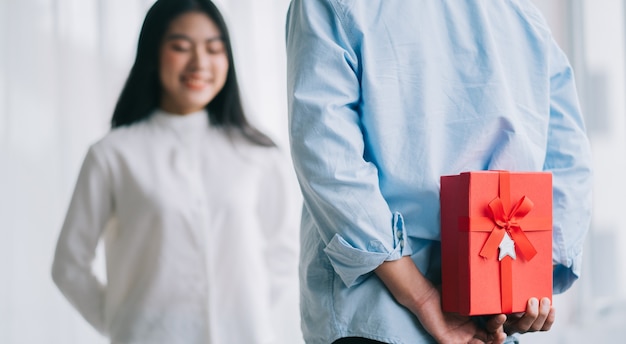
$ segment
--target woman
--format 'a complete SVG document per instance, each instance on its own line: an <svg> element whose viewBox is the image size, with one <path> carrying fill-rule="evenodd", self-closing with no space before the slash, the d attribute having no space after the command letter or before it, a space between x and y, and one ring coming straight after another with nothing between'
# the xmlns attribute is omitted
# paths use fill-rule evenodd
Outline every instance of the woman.
<svg viewBox="0 0 626 344"><path fill-rule="evenodd" d="M300 342L297 303L297 227L298 195L293 191L290 167L271 140L248 123L241 104L228 32L221 14L210 0L158 0L148 12L141 31L136 59L113 114L111 131L102 139L90 147L82 167L57 246L52 272L54 281L70 302L94 328L111 338L112 343L290 343ZM96 247L102 237L104 241L108 279L104 284L96 278L91 267Z"/></svg>

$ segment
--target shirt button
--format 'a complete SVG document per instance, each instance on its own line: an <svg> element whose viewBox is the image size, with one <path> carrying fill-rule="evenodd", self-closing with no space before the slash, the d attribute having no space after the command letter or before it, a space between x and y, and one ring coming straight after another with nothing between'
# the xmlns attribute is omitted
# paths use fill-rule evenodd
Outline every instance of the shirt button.
<svg viewBox="0 0 626 344"><path fill-rule="evenodd" d="M404 246L404 240L400 240L399 243L400 247L403 248Z"/></svg>
<svg viewBox="0 0 626 344"><path fill-rule="evenodd" d="M397 230L396 235L398 239L402 239L403 235L402 231L398 231Z"/></svg>

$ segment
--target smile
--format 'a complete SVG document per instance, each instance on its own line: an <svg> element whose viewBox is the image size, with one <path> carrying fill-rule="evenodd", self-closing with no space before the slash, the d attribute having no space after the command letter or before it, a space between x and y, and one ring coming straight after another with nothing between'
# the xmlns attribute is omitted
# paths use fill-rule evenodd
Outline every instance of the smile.
<svg viewBox="0 0 626 344"><path fill-rule="evenodd" d="M194 77L183 77L182 80L183 84L188 88L195 90L199 90L204 88L208 86L209 84L208 80L200 78Z"/></svg>

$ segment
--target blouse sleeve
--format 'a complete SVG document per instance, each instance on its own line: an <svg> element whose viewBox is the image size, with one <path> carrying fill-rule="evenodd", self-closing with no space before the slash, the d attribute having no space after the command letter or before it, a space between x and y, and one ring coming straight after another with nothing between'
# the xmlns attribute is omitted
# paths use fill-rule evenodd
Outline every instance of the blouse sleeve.
<svg viewBox="0 0 626 344"><path fill-rule="evenodd" d="M92 266L95 256L96 248L103 230L111 215L113 206L110 177L98 157L93 145L89 150L83 163L57 244L52 267L52 278L62 293L79 312L96 330L106 335L107 331L104 319L104 304L105 286L95 275Z"/></svg>
<svg viewBox="0 0 626 344"><path fill-rule="evenodd" d="M300 331L298 299L299 299L298 269L299 249L299 222L302 202L294 172L286 155L281 154L278 150L274 150L268 159L269 165L264 174L261 184L260 196L258 202L258 212L262 230L267 244L265 251L266 263L270 274L272 311L276 320L279 320L275 329L281 343L302 343L302 336Z"/></svg>

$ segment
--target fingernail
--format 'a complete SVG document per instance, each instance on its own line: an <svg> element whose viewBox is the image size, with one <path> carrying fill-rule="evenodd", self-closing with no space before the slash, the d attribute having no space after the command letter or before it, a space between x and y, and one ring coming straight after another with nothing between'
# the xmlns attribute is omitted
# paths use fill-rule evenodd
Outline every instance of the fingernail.
<svg viewBox="0 0 626 344"><path fill-rule="evenodd" d="M530 306L534 307L538 305L538 300L536 298L532 298L529 300Z"/></svg>

